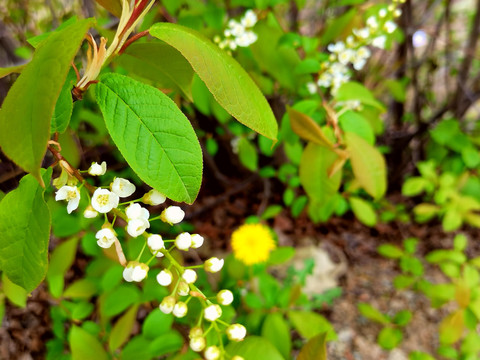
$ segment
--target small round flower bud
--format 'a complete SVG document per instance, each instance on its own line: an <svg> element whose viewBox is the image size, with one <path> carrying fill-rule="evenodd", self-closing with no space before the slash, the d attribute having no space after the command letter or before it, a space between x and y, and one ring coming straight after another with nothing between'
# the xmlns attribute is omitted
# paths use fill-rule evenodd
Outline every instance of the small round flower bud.
<svg viewBox="0 0 480 360"><path fill-rule="evenodd" d="M165 202L166 198L165 195L161 194L161 193L154 189L152 189L147 193L143 196L142 201L143 203L154 206L159 205Z"/></svg>
<svg viewBox="0 0 480 360"><path fill-rule="evenodd" d="M190 347L193 351L198 352L202 351L205 347L206 345L206 341L204 337L198 336L200 337L195 337L191 338L189 343Z"/></svg>
<svg viewBox="0 0 480 360"><path fill-rule="evenodd" d="M115 233L111 227L105 227L97 232L95 236L98 240L97 241L98 246L102 247L103 248L110 248L117 238Z"/></svg>
<svg viewBox="0 0 480 360"><path fill-rule="evenodd" d="M245 360L244 358L238 355L234 355L236 356L233 356L231 360Z"/></svg>
<svg viewBox="0 0 480 360"><path fill-rule="evenodd" d="M149 220L149 215L150 215L148 210L137 203L132 203L126 208L125 212L127 216L128 220L139 219Z"/></svg>
<svg viewBox="0 0 480 360"><path fill-rule="evenodd" d="M120 197L128 197L132 195L135 191L136 189L134 184L133 184L128 180L121 178L115 178L113 182L111 183L110 188L111 186L111 191L118 195Z"/></svg>
<svg viewBox="0 0 480 360"><path fill-rule="evenodd" d="M160 216L160 219L165 222L169 223L171 225L179 223L182 221L185 215L184 211L179 207L177 206L170 206L162 212Z"/></svg>
<svg viewBox="0 0 480 360"><path fill-rule="evenodd" d="M119 200L119 196L116 194L106 189L97 188L94 193L92 197L91 204L93 208L97 211L101 213L107 213L118 206Z"/></svg>
<svg viewBox="0 0 480 360"><path fill-rule="evenodd" d="M213 273L215 273L221 270L224 264L224 260L222 259L218 259L217 257L213 257L204 262L204 267L205 271Z"/></svg>
<svg viewBox="0 0 480 360"><path fill-rule="evenodd" d="M191 247L196 249L201 247L202 246L204 242L204 238L201 235L197 234L192 234L191 237L192 244Z"/></svg>
<svg viewBox="0 0 480 360"><path fill-rule="evenodd" d="M176 303L176 299L172 296L168 296L164 298L163 299L161 303L160 302L159 308L163 313L168 314L172 313L173 310Z"/></svg>
<svg viewBox="0 0 480 360"><path fill-rule="evenodd" d="M167 286L171 284L173 276L170 270L164 269L166 270L163 270L158 274L156 278L158 283L163 286Z"/></svg>
<svg viewBox="0 0 480 360"><path fill-rule="evenodd" d="M182 281L178 284L177 293L180 296L186 296L188 295L190 290L188 284L184 281Z"/></svg>
<svg viewBox="0 0 480 360"><path fill-rule="evenodd" d="M246 334L246 329L243 325L239 324L232 324L226 329L226 333L229 339L233 341L241 341L245 338Z"/></svg>
<svg viewBox="0 0 480 360"><path fill-rule="evenodd" d="M220 354L221 356L220 349L216 346L210 346L208 347L207 347L204 353L204 355L206 360L216 360L220 359Z"/></svg>
<svg viewBox="0 0 480 360"><path fill-rule="evenodd" d="M233 293L229 290L221 290L217 295L217 300L219 303L220 304L225 306L229 305L233 302L234 298Z"/></svg>
<svg viewBox="0 0 480 360"><path fill-rule="evenodd" d="M165 249L164 242L161 236L156 234L153 234L148 237L147 242L148 245L150 249L153 253L155 255L158 257L162 257L163 253L159 250L164 249Z"/></svg>
<svg viewBox="0 0 480 360"><path fill-rule="evenodd" d="M197 279L197 275L195 271L192 269L186 269L182 275L182 277L188 285L189 284L194 283Z"/></svg>
<svg viewBox="0 0 480 360"><path fill-rule="evenodd" d="M146 229L150 227L150 223L147 220L138 218L139 219L135 219L128 221L127 229L127 233L134 238L139 236L144 233Z"/></svg>
<svg viewBox="0 0 480 360"><path fill-rule="evenodd" d="M207 320L212 322L217 320L217 319L221 317L222 313L222 310L220 306L216 304L214 304L207 306L204 310L204 318Z"/></svg>
<svg viewBox="0 0 480 360"><path fill-rule="evenodd" d="M132 280L138 282L142 281L147 275L148 273L149 268L146 264L142 263L140 263L134 267L132 273Z"/></svg>
<svg viewBox="0 0 480 360"><path fill-rule="evenodd" d="M176 247L180 250L187 251L190 247L192 243L192 239L191 235L187 232L185 232L180 234L176 237L175 242Z"/></svg>
<svg viewBox="0 0 480 360"><path fill-rule="evenodd" d="M92 162L92 163L88 171L89 174L93 176L97 176L104 175L107 169L107 165L105 161L104 161L100 164L99 164L96 162Z"/></svg>
<svg viewBox="0 0 480 360"><path fill-rule="evenodd" d="M98 212L90 205L88 205L86 209L85 209L83 214L85 218L95 218L98 214Z"/></svg>
<svg viewBox="0 0 480 360"><path fill-rule="evenodd" d="M173 309L173 315L176 317L181 318L185 316L187 314L188 310L187 304L181 301L180 301L176 303Z"/></svg>
<svg viewBox="0 0 480 360"><path fill-rule="evenodd" d="M202 337L204 332L203 333L203 329L199 326L198 326L191 328L191 329L189 333L189 338L200 337Z"/></svg>

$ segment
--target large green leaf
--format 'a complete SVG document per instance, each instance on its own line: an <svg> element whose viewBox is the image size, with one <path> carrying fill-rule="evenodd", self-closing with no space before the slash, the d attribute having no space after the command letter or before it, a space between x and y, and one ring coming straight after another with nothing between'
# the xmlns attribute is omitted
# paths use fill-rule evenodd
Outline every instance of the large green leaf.
<svg viewBox="0 0 480 360"><path fill-rule="evenodd" d="M354 175L366 192L376 199L380 198L385 194L387 186L385 159L376 148L371 145L355 133L347 132L345 134L345 140L349 153Z"/></svg>
<svg viewBox="0 0 480 360"><path fill-rule="evenodd" d="M303 338L310 339L321 333L327 333L326 340L335 340L337 336L333 327L326 318L321 315L311 311L289 311L288 316L293 326L299 333Z"/></svg>
<svg viewBox="0 0 480 360"><path fill-rule="evenodd" d="M50 125L50 131L52 134L56 132L63 133L67 128L69 124L72 114L73 108L73 101L71 91L73 86L76 81L75 73L72 71L70 71L60 93L55 106Z"/></svg>
<svg viewBox="0 0 480 360"><path fill-rule="evenodd" d="M352 81L342 84L335 95L335 99L338 101L359 101L360 103L374 107L382 111L386 110L385 109L384 105L377 100L375 98L371 91L364 86L360 83Z"/></svg>
<svg viewBox="0 0 480 360"><path fill-rule="evenodd" d="M97 85L96 92L97 100L103 114L110 135L125 159L142 180L152 187L163 193L170 199L181 202L193 203L199 191L202 175L202 152L196 135L189 121L170 98L157 89L124 76L116 74L105 74Z"/></svg>
<svg viewBox="0 0 480 360"><path fill-rule="evenodd" d="M25 64L21 65L13 66L5 68L0 68L0 78L2 78L12 73L21 73L27 64Z"/></svg>
<svg viewBox="0 0 480 360"><path fill-rule="evenodd" d="M66 78L72 60L77 52L86 32L93 22L90 18L78 21L73 24L53 33L43 42L36 49L33 59L24 69L10 90L3 104L0 114L0 146L5 154L25 170L32 173L41 183L40 170L41 163L45 153L50 133L50 123L56 102Z"/></svg>
<svg viewBox="0 0 480 360"><path fill-rule="evenodd" d="M50 292L54 297L58 297L62 294L64 287L64 277L66 272L70 268L74 261L79 238L72 238L58 245L51 255L48 269L46 277L49 287Z"/></svg>
<svg viewBox="0 0 480 360"><path fill-rule="evenodd" d="M268 339L279 351L283 356L286 359L290 358L290 353L292 344L291 343L290 329L284 318L279 312L268 314L265 319L262 328L262 337Z"/></svg>
<svg viewBox="0 0 480 360"><path fill-rule="evenodd" d="M50 233L50 215L48 207L43 198L44 189L40 187L38 183L32 175L26 175L20 182L19 187L7 194L0 204L0 260L3 270L11 281L29 292L36 288L43 279L47 271L48 257L48 245ZM51 170L44 175L44 181L48 183L51 175Z"/></svg>
<svg viewBox="0 0 480 360"><path fill-rule="evenodd" d="M219 104L240 122L268 138L276 139L277 133L277 122L267 101L254 82L238 63L230 56L216 45L211 42L201 34L195 31L176 24L166 23L157 23L151 27L150 34L169 44L181 52L214 96Z"/></svg>
<svg viewBox="0 0 480 360"><path fill-rule="evenodd" d="M340 186L342 177L342 171L337 171L333 176L329 177L328 174L329 170L338 158L338 155L330 149L310 142L305 149L302 156L299 169L300 180L305 190L310 197L315 199L320 203L324 204L327 200L337 192Z"/></svg>
<svg viewBox="0 0 480 360"><path fill-rule="evenodd" d="M321 145L326 147L333 148L333 144L332 143L323 132L320 126L310 117L301 112L296 110L293 108L288 107L287 109L290 120L290 124L293 131L302 138L312 142L318 145Z"/></svg>
<svg viewBox="0 0 480 360"><path fill-rule="evenodd" d="M127 49L116 61L120 65L131 73L154 82L156 86L160 88L171 89L177 91L181 91L188 100L193 101L191 91L192 81L194 72L191 66L185 59L181 53L171 46L162 42L156 42L154 43L140 43L130 45Z"/></svg>
<svg viewBox="0 0 480 360"><path fill-rule="evenodd" d="M296 360L327 360L326 345L326 332L315 336L308 341L302 348Z"/></svg>
<svg viewBox="0 0 480 360"><path fill-rule="evenodd" d="M234 355L242 356L246 360L258 360L261 353L261 360L285 360L282 356L274 346L266 339L261 337L255 336L249 336L244 340L240 342L234 343L229 344L226 349L229 354Z"/></svg>
<svg viewBox="0 0 480 360"><path fill-rule="evenodd" d="M69 336L69 342L71 350L72 356L72 360L83 360L87 359L104 360L110 359L99 340L93 335L81 328L74 325L71 329Z"/></svg>
<svg viewBox="0 0 480 360"><path fill-rule="evenodd" d="M134 305L116 322L111 331L109 338L109 347L112 352L121 346L122 346L129 337L133 329L134 324L136 320L138 305Z"/></svg>

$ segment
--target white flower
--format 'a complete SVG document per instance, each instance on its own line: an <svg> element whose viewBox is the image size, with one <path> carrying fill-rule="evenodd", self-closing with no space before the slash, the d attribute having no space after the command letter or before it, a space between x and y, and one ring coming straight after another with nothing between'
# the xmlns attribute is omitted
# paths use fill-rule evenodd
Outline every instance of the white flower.
<svg viewBox="0 0 480 360"><path fill-rule="evenodd" d="M148 209L144 208L139 204L135 203L129 205L126 209L126 214L128 219L130 220L137 219L141 219L148 220L150 215Z"/></svg>
<svg viewBox="0 0 480 360"><path fill-rule="evenodd" d="M205 271L212 272L210 273L215 273L221 270L224 264L224 260L222 259L218 259L217 257L213 257L205 261L204 265Z"/></svg>
<svg viewBox="0 0 480 360"><path fill-rule="evenodd" d="M217 319L221 317L222 313L222 310L220 306L216 304L214 304L207 306L204 310L204 318L207 320L212 322L217 320Z"/></svg>
<svg viewBox="0 0 480 360"><path fill-rule="evenodd" d="M88 170L88 173L93 176L98 176L103 175L105 174L107 169L107 165L105 161L104 161L100 164L96 163L98 162L93 162Z"/></svg>
<svg viewBox="0 0 480 360"><path fill-rule="evenodd" d="M188 285L185 281L180 281L178 285L177 292L178 295L181 296L187 296L189 293L190 289Z"/></svg>
<svg viewBox="0 0 480 360"><path fill-rule="evenodd" d="M350 49L346 49L338 54L338 59L341 64L346 65L353 59L355 55L355 51Z"/></svg>
<svg viewBox="0 0 480 360"><path fill-rule="evenodd" d="M235 40L231 41L227 41L228 46L231 50L235 50L237 47L237 42L236 44Z"/></svg>
<svg viewBox="0 0 480 360"><path fill-rule="evenodd" d="M98 245L103 248L110 248L117 238L115 232L109 227L105 227L97 232L95 236L98 239L97 242Z"/></svg>
<svg viewBox="0 0 480 360"><path fill-rule="evenodd" d="M345 50L345 44L341 41L338 42L334 44L329 44L327 47L328 51L332 52L333 53L337 53L341 52Z"/></svg>
<svg viewBox="0 0 480 360"><path fill-rule="evenodd" d="M243 35L245 32L245 27L240 23L232 19L233 20L230 20L228 24L230 31L231 35L235 36L233 37L238 37Z"/></svg>
<svg viewBox="0 0 480 360"><path fill-rule="evenodd" d="M123 276L126 281L129 282L135 281L138 282L142 281L147 275L149 268L146 264L141 263L134 261L132 261L128 263L123 272Z"/></svg>
<svg viewBox="0 0 480 360"><path fill-rule="evenodd" d="M98 214L98 212L90 205L88 205L86 209L85 209L83 214L85 218L95 218Z"/></svg>
<svg viewBox="0 0 480 360"><path fill-rule="evenodd" d="M156 234L153 234L148 237L147 241L147 245L148 245L150 249L156 257L161 257L165 255L159 250L164 249L165 249L164 242L161 236Z"/></svg>
<svg viewBox="0 0 480 360"><path fill-rule="evenodd" d="M385 9L380 9L378 14L380 14L378 15L382 18L385 18L387 14L387 10Z"/></svg>
<svg viewBox="0 0 480 360"><path fill-rule="evenodd" d="M331 75L327 73L323 73L319 78L317 82L317 84L318 86L327 88L331 86L332 81L332 77Z"/></svg>
<svg viewBox="0 0 480 360"><path fill-rule="evenodd" d="M377 37L372 40L372 46L382 49L386 48L385 47L386 41L387 39L385 35L382 35Z"/></svg>
<svg viewBox="0 0 480 360"><path fill-rule="evenodd" d="M115 178L113 182L110 186L112 191L120 197L127 197L131 195L135 192L135 185L133 184L129 181L125 179L121 178Z"/></svg>
<svg viewBox="0 0 480 360"><path fill-rule="evenodd" d="M366 64L366 60L364 59L355 59L353 63L353 65L354 69L358 71L362 69L365 65Z"/></svg>
<svg viewBox="0 0 480 360"><path fill-rule="evenodd" d="M366 22L368 26L374 29L378 28L378 23L376 17L372 16L370 16L367 20Z"/></svg>
<svg viewBox="0 0 480 360"><path fill-rule="evenodd" d="M229 339L233 341L241 341L245 338L246 334L246 329L243 325L239 324L232 324L226 329L226 333Z"/></svg>
<svg viewBox="0 0 480 360"><path fill-rule="evenodd" d="M220 304L225 306L229 305L233 302L234 298L233 294L230 290L226 290L226 289L218 292L217 296L217 300L219 303Z"/></svg>
<svg viewBox="0 0 480 360"><path fill-rule="evenodd" d="M384 28L387 32L387 33L391 34L392 33L396 30L397 26L393 21L389 20L384 24Z"/></svg>
<svg viewBox="0 0 480 360"><path fill-rule="evenodd" d="M204 337L198 336L196 337L192 337L190 340L189 345L192 350L196 352L200 352L201 351L205 348L206 344L206 341Z"/></svg>
<svg viewBox="0 0 480 360"><path fill-rule="evenodd" d="M146 220L142 219L138 218L140 219L135 219L128 221L127 230L128 234L133 237L137 237L144 233L146 229L150 227L150 223Z"/></svg>
<svg viewBox="0 0 480 360"><path fill-rule="evenodd" d="M396 17L397 18L401 16L402 12L402 10L400 9L395 9L393 14L395 18Z"/></svg>
<svg viewBox="0 0 480 360"><path fill-rule="evenodd" d="M241 47L247 47L256 42L258 38L258 37L254 32L250 31L247 31L242 34L236 37L235 40L236 45L237 45Z"/></svg>
<svg viewBox="0 0 480 360"><path fill-rule="evenodd" d="M170 224L170 225L175 224L176 224L182 221L185 215L185 213L180 207L176 206L170 206L162 212L160 216L161 220Z"/></svg>
<svg viewBox="0 0 480 360"><path fill-rule="evenodd" d="M310 82L306 84L307 90L309 93L313 95L313 94L317 93L317 85L315 83L311 82Z"/></svg>
<svg viewBox="0 0 480 360"><path fill-rule="evenodd" d="M66 200L68 201L67 208L67 212L70 214L73 210L77 209L79 204L80 198L80 193L77 187L75 186L67 186L65 185L60 188L56 193L55 200L57 201L62 200Z"/></svg>
<svg viewBox="0 0 480 360"><path fill-rule="evenodd" d="M173 315L178 318L180 318L184 317L187 313L188 309L187 304L181 301L180 301L176 303L173 309Z"/></svg>
<svg viewBox="0 0 480 360"><path fill-rule="evenodd" d="M195 249L199 248L203 245L204 241L204 237L198 234L192 234L191 236L191 240L192 242L191 247Z"/></svg>
<svg viewBox="0 0 480 360"><path fill-rule="evenodd" d="M119 200L119 196L114 193L106 189L97 188L94 193L92 197L91 204L94 209L101 213L107 213L118 206Z"/></svg>
<svg viewBox="0 0 480 360"><path fill-rule="evenodd" d="M168 296L164 298L163 299L161 303L160 302L159 308L162 312L166 314L170 314L173 310L176 302L175 298L172 296Z"/></svg>
<svg viewBox="0 0 480 360"><path fill-rule="evenodd" d="M428 42L428 37L424 30L418 30L413 34L412 39L412 43L415 48L422 47L426 46Z"/></svg>
<svg viewBox="0 0 480 360"><path fill-rule="evenodd" d="M206 360L218 360L220 357L220 349L216 346L210 346L205 350L204 355Z"/></svg>
<svg viewBox="0 0 480 360"><path fill-rule="evenodd" d="M175 246L180 250L182 250L187 251L190 247L192 244L192 239L191 235L187 232L185 232L178 235L175 240Z"/></svg>
<svg viewBox="0 0 480 360"><path fill-rule="evenodd" d="M182 275L182 277L188 285L189 284L194 283L197 279L197 275L195 271L192 269L186 269Z"/></svg>
<svg viewBox="0 0 480 360"><path fill-rule="evenodd" d="M367 39L370 35L370 29L368 28L363 28L361 29L354 29L353 32L356 36L362 39Z"/></svg>
<svg viewBox="0 0 480 360"><path fill-rule="evenodd" d="M167 286L171 284L173 276L172 275L171 271L167 269L163 270L158 274L156 278L158 283L163 286Z"/></svg>
<svg viewBox="0 0 480 360"><path fill-rule="evenodd" d="M146 204L154 206L162 204L166 201L166 196L154 189L153 189L144 195L142 201Z"/></svg>
<svg viewBox="0 0 480 360"><path fill-rule="evenodd" d="M246 27L249 28L253 27L256 23L258 19L254 11L250 9L250 10L247 11L244 16L241 20L241 24Z"/></svg>

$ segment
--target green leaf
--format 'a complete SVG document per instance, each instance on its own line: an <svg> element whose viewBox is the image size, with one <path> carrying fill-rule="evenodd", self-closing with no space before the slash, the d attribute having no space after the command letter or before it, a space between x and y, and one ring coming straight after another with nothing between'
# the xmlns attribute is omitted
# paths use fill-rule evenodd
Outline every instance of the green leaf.
<svg viewBox="0 0 480 360"><path fill-rule="evenodd" d="M2 274L2 288L3 292L9 301L15 305L19 307L25 308L28 294L23 288L17 285L10 281L4 271ZM3 316L0 319L1 320Z"/></svg>
<svg viewBox="0 0 480 360"><path fill-rule="evenodd" d="M361 314L365 317L373 321L380 322L378 323L385 324L389 324L390 320L387 316L383 314L371 305L367 303L358 303L358 308Z"/></svg>
<svg viewBox="0 0 480 360"><path fill-rule="evenodd" d="M302 348L296 360L327 360L326 343L326 333L320 334L310 339Z"/></svg>
<svg viewBox="0 0 480 360"><path fill-rule="evenodd" d="M349 197L349 202L353 212L359 221L366 225L371 227L376 225L377 221L377 216L375 211L372 205L368 202L363 199L356 197Z"/></svg>
<svg viewBox="0 0 480 360"><path fill-rule="evenodd" d="M378 336L377 340L379 345L383 348L387 350L390 350L398 346L403 339L403 334L401 330L397 328L393 328L387 327L382 329Z"/></svg>
<svg viewBox="0 0 480 360"><path fill-rule="evenodd" d="M464 310L459 308L458 310L446 316L442 321L439 328L440 342L441 344L448 345L454 344L456 342L460 339L465 329Z"/></svg>
<svg viewBox="0 0 480 360"><path fill-rule="evenodd" d="M308 311L289 311L288 316L293 326L299 333L303 337L307 339L311 339L317 335L326 332L327 334L327 340L335 340L337 337L332 325L321 315L314 312Z"/></svg>
<svg viewBox="0 0 480 360"><path fill-rule="evenodd" d="M362 104L372 106L380 110L384 111L385 109L384 105L379 102L373 95L365 86L359 83L355 82L347 82L342 85L338 90L335 96L336 101L349 101L356 100L361 102Z"/></svg>
<svg viewBox="0 0 480 360"><path fill-rule="evenodd" d="M140 294L139 290L131 284L122 284L117 288L113 291L107 294L104 299L100 306L100 311L102 316L109 317L114 316L119 314L138 301Z"/></svg>
<svg viewBox="0 0 480 360"><path fill-rule="evenodd" d="M283 356L286 359L290 358L290 353L292 345L291 342L290 329L288 325L283 317L279 312L268 314L265 319L263 324L261 333L262 337L270 341L279 351Z"/></svg>
<svg viewBox="0 0 480 360"><path fill-rule="evenodd" d="M107 10L114 15L119 18L121 17L122 9L122 1L120 0L95 0L95 1Z"/></svg>
<svg viewBox="0 0 480 360"><path fill-rule="evenodd" d="M227 346L226 350L231 356L235 355L242 356L246 360L258 360L261 353L262 360L284 360L284 359L277 349L266 339L262 337L254 336L249 336L244 340L240 342L235 343L231 343Z"/></svg>
<svg viewBox="0 0 480 360"><path fill-rule="evenodd" d="M393 317L392 322L397 325L403 327L407 325L410 321L412 317L412 313L410 311L406 310L401 310L403 311L400 311Z"/></svg>
<svg viewBox="0 0 480 360"><path fill-rule="evenodd" d="M174 201L191 203L195 200L201 184L202 170L202 152L196 135L189 121L170 98L157 89L121 75L115 74L105 74L100 80L96 89L97 99L105 120L110 135L124 157L131 167L144 182L161 192Z"/></svg>
<svg viewBox="0 0 480 360"><path fill-rule="evenodd" d="M0 203L0 252L0 261L3 270L11 281L25 289L28 293L35 289L45 276L48 262L48 245L50 233L50 215L48 207L43 198L44 189L40 187L38 183L32 175L26 175L22 179L18 188L8 193ZM50 183L51 169L44 174L44 183Z"/></svg>
<svg viewBox="0 0 480 360"><path fill-rule="evenodd" d="M385 194L387 186L386 168L385 159L376 148L369 144L363 139L354 133L346 132L345 137L347 148L350 154L350 158L354 174L360 184L370 195L376 199L380 198Z"/></svg>
<svg viewBox="0 0 480 360"><path fill-rule="evenodd" d="M50 132L50 123L56 102L66 78L71 62L78 50L86 32L93 22L91 19L84 19L51 34L46 40L39 45L32 60L25 68L9 91L0 113L0 146L5 154L26 171L32 173L41 184L40 169L41 163L47 148Z"/></svg>
<svg viewBox="0 0 480 360"><path fill-rule="evenodd" d="M356 112L350 110L345 112L337 118L343 131L356 133L357 135L361 137L371 145L374 145L375 141L375 137L374 132L371 126L366 118Z"/></svg>
<svg viewBox="0 0 480 360"><path fill-rule="evenodd" d="M323 132L320 126L310 117L305 114L290 107L287 107L288 114L290 119L290 124L294 132L302 138L306 140L310 141L318 145L324 146L329 148L333 148L333 145Z"/></svg>
<svg viewBox="0 0 480 360"><path fill-rule="evenodd" d="M64 286L64 275L71 266L75 258L76 251L79 238L72 238L62 243L58 246L55 249L51 254L49 267L46 276L49 286L50 293L57 298L62 294ZM59 284L57 286L53 284Z"/></svg>
<svg viewBox="0 0 480 360"><path fill-rule="evenodd" d="M251 171L257 171L258 167L258 154L256 149L250 141L243 137L239 139L238 148L238 154L240 162L248 169Z"/></svg>
<svg viewBox="0 0 480 360"><path fill-rule="evenodd" d="M154 339L160 335L166 333L170 331L173 320L173 315L169 314L165 314L157 308L148 315L143 323L142 328L142 332L145 337L146 338L151 340Z"/></svg>
<svg viewBox="0 0 480 360"><path fill-rule="evenodd" d="M13 66L5 68L0 68L0 78L2 78L12 73L21 73L27 64L22 64L24 65Z"/></svg>
<svg viewBox="0 0 480 360"><path fill-rule="evenodd" d="M123 315L118 320L113 327L110 333L109 338L109 347L112 352L122 346L129 337L133 329L134 324L135 324L138 307L138 305L134 305Z"/></svg>
<svg viewBox="0 0 480 360"><path fill-rule="evenodd" d="M413 178L409 178L403 183L402 188L402 194L406 196L414 196L418 195L423 192L428 185L428 181L425 179L421 177L411 177Z"/></svg>
<svg viewBox="0 0 480 360"><path fill-rule="evenodd" d="M98 287L95 282L88 278L84 278L86 279L81 279L76 281L66 288L63 294L63 298L84 298L88 299L97 293Z"/></svg>
<svg viewBox="0 0 480 360"><path fill-rule="evenodd" d="M166 354L171 353L177 352L181 349L183 344L184 344L184 340L180 334L176 330L172 330L169 332L158 336L155 340L151 341L148 347L150 353L153 357L157 358Z"/></svg>
<svg viewBox="0 0 480 360"><path fill-rule="evenodd" d="M135 43L129 46L125 52L115 61L132 74L136 75L153 82L158 87L164 89L171 89L175 91L180 91L189 101L193 101L191 90L192 82L194 73L192 68L180 52L171 46L163 42L157 42L153 43Z"/></svg>
<svg viewBox="0 0 480 360"><path fill-rule="evenodd" d="M337 171L333 176L329 177L328 171L339 157L335 152L325 147L317 145L313 143L309 143L305 149L302 156L299 168L299 174L302 185L309 197L314 198L320 203L324 203L337 192L340 186L342 177L342 171Z"/></svg>
<svg viewBox="0 0 480 360"><path fill-rule="evenodd" d="M403 256L404 254L403 250L398 247L394 245L388 244L384 244L379 246L377 250L378 250L379 254L380 254L386 257L394 259L397 259Z"/></svg>
<svg viewBox="0 0 480 360"><path fill-rule="evenodd" d="M418 351L415 351L409 354L409 360L435 360L435 358L430 355L429 354Z"/></svg>
<svg viewBox="0 0 480 360"><path fill-rule="evenodd" d="M70 71L60 93L55 106L50 125L50 133L54 133L56 132L63 133L67 128L69 124L72 114L73 108L73 102L72 95L71 91L76 79L74 72Z"/></svg>
<svg viewBox="0 0 480 360"><path fill-rule="evenodd" d="M182 53L194 70L206 85L219 104L240 122L261 134L275 140L277 135L277 122L267 101L254 82L237 62L229 55L198 32L173 23L157 23L151 27L150 34L167 43Z"/></svg>
<svg viewBox="0 0 480 360"><path fill-rule="evenodd" d="M83 360L87 359L104 360L109 360L109 358L101 343L98 341L97 337L93 335L81 328L73 325L70 332L69 337L69 343L72 355L72 360Z"/></svg>
<svg viewBox="0 0 480 360"><path fill-rule="evenodd" d="M275 249L271 252L267 263L270 265L277 265L282 264L290 260L295 254L295 248L286 246L282 246Z"/></svg>

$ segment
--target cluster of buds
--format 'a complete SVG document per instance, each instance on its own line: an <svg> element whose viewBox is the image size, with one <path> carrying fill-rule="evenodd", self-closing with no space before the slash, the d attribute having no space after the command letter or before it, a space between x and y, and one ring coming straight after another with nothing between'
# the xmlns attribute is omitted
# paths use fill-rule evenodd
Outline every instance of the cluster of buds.
<svg viewBox="0 0 480 360"><path fill-rule="evenodd" d="M221 320L223 306L229 306L234 300L233 293L226 289L219 291L215 298L207 298L195 284L198 277L196 268L211 273L219 272L223 267L225 261L214 256L205 261L203 265L183 266L170 254L173 249L184 251L201 248L205 240L201 235L182 232L173 239L163 239L161 235L148 233L151 221L160 220L171 225L180 223L184 218L185 212L178 206L168 206L156 217L150 217L150 211L139 203L155 206L163 204L167 198L154 188L138 199L121 203L119 199L130 197L137 191L136 186L126 179L116 177L107 188L94 188L84 182L79 188L77 178L71 176L67 178L59 178L54 182L57 187L56 200L66 200L68 214L78 208L82 186L86 185L92 194L90 202L83 214L88 218L96 217L100 213L105 214L105 223L96 233L97 244L102 248L109 248L114 244L120 261L124 266L123 277L126 282L141 282L147 277L150 269L149 264L156 258L164 257L166 266L157 274L156 279L159 285L170 289L170 293L160 302L159 309L164 313L171 314L180 319L187 315L189 302L195 298L202 304L202 310L198 317L197 325L190 333L190 346L194 351L203 352L205 358L213 360L224 358L225 352L222 342L208 345L206 335L212 330L220 333L224 331L230 341L242 341L246 335L246 328L240 324L229 324ZM133 238L143 237L145 245L135 260L126 262L122 247L114 228L117 217L126 221L126 232ZM107 170L107 164L104 162L100 164L95 163L85 172L92 176L103 176ZM147 247L152 256L146 263L139 261ZM242 360L237 356L231 359ZM113 220L109 220L109 212ZM204 332L202 324L206 324Z"/></svg>
<svg viewBox="0 0 480 360"><path fill-rule="evenodd" d="M229 20L227 29L224 32L225 39L221 39L220 36L216 36L214 40L218 45L221 49L225 49L234 50L238 47L247 47L256 42L258 37L252 30L257 21L257 16L253 10L248 10L240 20L240 22L233 19Z"/></svg>
<svg viewBox="0 0 480 360"><path fill-rule="evenodd" d="M312 94L317 92L317 87L330 88L333 94L339 89L341 85L349 81L352 74L351 68L357 71L362 70L371 55L371 51L369 46L384 49L389 35L393 33L397 28L396 24L393 20L401 15L401 10L396 6L400 3L406 2L404 0L394 0L392 4L385 8L381 8L376 15L372 15L367 18L365 27L358 29L353 29L353 35L349 35L345 41L339 41L328 45L327 48L330 53L328 60L323 63L316 83L307 83L307 90Z"/></svg>

